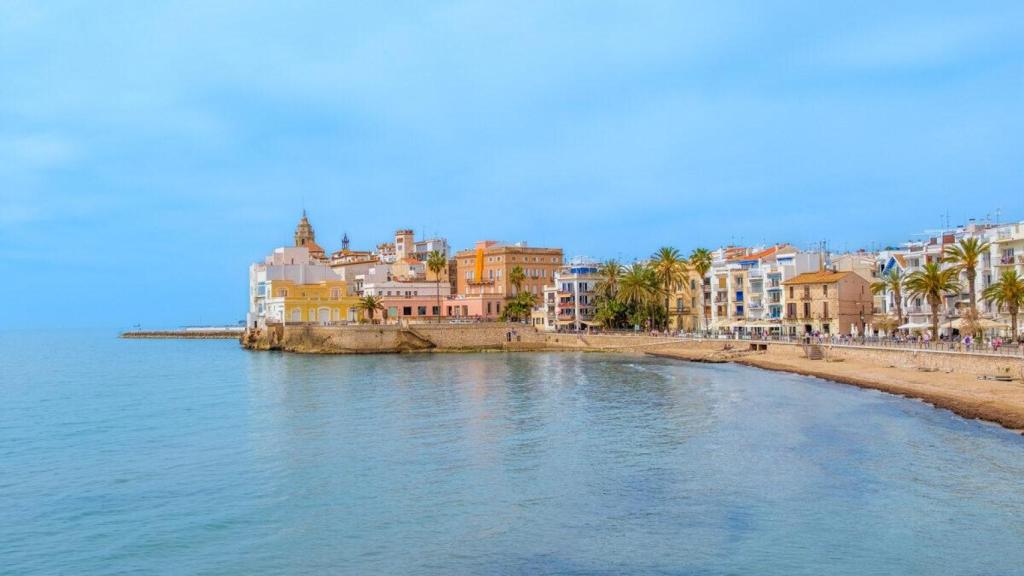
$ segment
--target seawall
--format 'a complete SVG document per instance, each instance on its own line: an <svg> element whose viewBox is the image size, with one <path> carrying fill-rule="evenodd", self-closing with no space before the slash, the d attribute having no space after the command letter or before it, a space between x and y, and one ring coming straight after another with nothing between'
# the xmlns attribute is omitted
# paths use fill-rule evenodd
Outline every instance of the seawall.
<svg viewBox="0 0 1024 576"><path fill-rule="evenodd" d="M243 332L241 329L212 329L208 330L186 329L179 330L158 330L136 331L129 331L121 333L120 337L126 339L239 339Z"/></svg>

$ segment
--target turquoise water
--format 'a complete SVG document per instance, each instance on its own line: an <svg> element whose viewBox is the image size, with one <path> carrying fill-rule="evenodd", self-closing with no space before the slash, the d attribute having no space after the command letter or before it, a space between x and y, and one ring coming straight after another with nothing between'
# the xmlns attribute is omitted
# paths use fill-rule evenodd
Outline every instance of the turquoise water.
<svg viewBox="0 0 1024 576"><path fill-rule="evenodd" d="M809 378L728 365L700 365L599 354L507 354L332 357L244 352L231 341L120 341L102 333L91 338L3 333L0 375L0 573L7 574L816 574L1024 574L1024 439L994 426L966 420L917 402Z"/></svg>

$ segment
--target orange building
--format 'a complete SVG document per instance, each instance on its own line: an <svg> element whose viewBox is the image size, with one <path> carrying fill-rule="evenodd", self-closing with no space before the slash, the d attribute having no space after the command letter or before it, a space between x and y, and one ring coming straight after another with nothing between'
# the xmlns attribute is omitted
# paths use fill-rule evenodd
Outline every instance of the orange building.
<svg viewBox="0 0 1024 576"><path fill-rule="evenodd" d="M552 283L555 271L561 267L563 262L563 251L559 248L528 247L525 243L504 244L493 241L480 241L474 249L460 251L454 257L456 281L456 298L463 302L467 300L495 301L496 306L472 307L481 311L480 315L489 317L500 315L501 307L496 303L515 296L515 290L509 281L511 270L518 266L523 270L525 277L521 288L537 296L538 302L543 295L544 286Z"/></svg>

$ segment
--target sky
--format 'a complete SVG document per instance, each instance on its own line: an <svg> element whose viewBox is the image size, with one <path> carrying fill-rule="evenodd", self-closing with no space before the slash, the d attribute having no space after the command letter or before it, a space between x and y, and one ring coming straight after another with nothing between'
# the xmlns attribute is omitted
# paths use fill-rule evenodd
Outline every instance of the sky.
<svg viewBox="0 0 1024 576"><path fill-rule="evenodd" d="M668 244L687 252L695 246L789 242L802 247L823 239L836 249L873 248L917 238L927 230L976 218L1024 219L1024 2L806 1L740 2L437 2L239 1L115 2L0 0L0 286L1 327L158 327L238 321L246 311L248 265L290 240L301 211L306 208L322 245L333 251L346 231L357 249L368 249L403 228L446 237L457 250L485 238L565 248L565 254L629 260Z"/></svg>

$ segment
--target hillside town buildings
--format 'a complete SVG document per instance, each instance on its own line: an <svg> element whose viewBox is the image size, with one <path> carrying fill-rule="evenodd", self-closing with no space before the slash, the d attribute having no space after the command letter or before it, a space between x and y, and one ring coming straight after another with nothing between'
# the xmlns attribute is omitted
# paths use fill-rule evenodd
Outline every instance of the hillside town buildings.
<svg viewBox="0 0 1024 576"><path fill-rule="evenodd" d="M250 266L247 324L253 327L269 323L341 324L367 321L359 299L374 296L382 307L375 322L456 322L498 320L520 291L532 294L536 306L527 321L542 331L574 331L603 329L597 320L599 261L582 257L564 261L562 248L485 240L453 254L445 238L416 239L413 229L402 228L370 250L354 250L346 232L337 251L329 252L321 245L304 210L292 236L292 245L276 248L261 261ZM902 290L898 297L891 289L874 293L870 287L894 270L905 277L934 262L946 268L945 250L965 239L976 238L987 247L975 270L978 314L996 327L1005 323L1008 315L982 296L1004 270L1013 269L1024 276L1024 222L998 224L973 222L870 253L864 250L835 254L821 248L804 250L785 243L762 246L729 246L713 250L710 271L702 277L689 268L685 279L668 294L668 328L673 331L747 335L752 337L797 336L805 334L882 335L898 330L909 332L927 329L932 312L926 299ZM943 297L939 312L945 331L952 333L971 304L965 272L959 273L961 291ZM447 267L437 274L427 268L426 259L435 250L446 259ZM512 281L515 268L523 271L518 283Z"/></svg>

